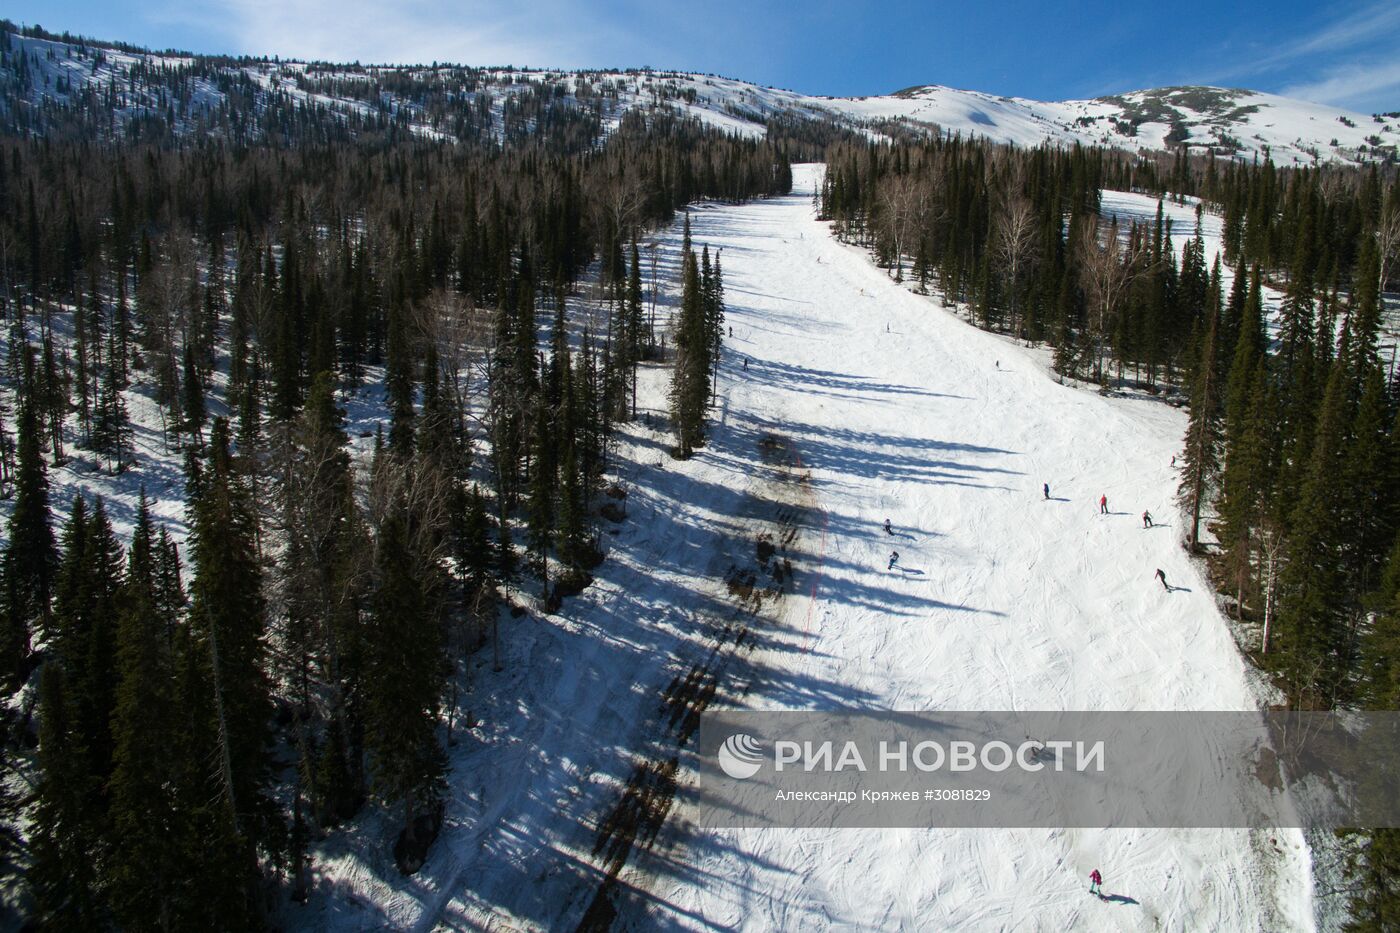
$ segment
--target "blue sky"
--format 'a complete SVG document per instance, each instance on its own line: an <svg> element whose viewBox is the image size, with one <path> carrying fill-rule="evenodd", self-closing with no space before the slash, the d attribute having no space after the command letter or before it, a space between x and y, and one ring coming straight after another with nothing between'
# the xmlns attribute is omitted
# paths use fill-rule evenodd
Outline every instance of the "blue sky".
<svg viewBox="0 0 1400 933"><path fill-rule="evenodd" d="M17 21L161 48L371 62L454 62L562 67L645 65L716 73L808 93L853 96L933 83L1041 99L1083 97L1171 84L1203 83L1254 88L1371 112L1400 110L1400 1L1331 3L1255 0L1225 4L1179 0L1148 4L1101 2L861 2L857 0L778 3L761 0L622 0L584 4L538 0L7 0L0 14Z"/></svg>

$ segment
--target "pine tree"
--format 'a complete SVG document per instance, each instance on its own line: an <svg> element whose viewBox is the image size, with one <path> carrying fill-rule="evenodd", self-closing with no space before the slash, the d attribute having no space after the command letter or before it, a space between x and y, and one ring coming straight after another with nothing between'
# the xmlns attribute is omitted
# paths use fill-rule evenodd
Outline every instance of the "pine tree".
<svg viewBox="0 0 1400 933"><path fill-rule="evenodd" d="M100 850L101 814L93 808L100 780L90 772L87 750L83 747L73 708L67 694L65 673L61 663L49 663L41 674L39 755L40 776L31 831L33 866L29 874L41 921L51 929L97 929L103 924L93 853Z"/></svg>
<svg viewBox="0 0 1400 933"><path fill-rule="evenodd" d="M528 542L532 560L532 568L541 581L542 594L547 598L549 589L548 553L553 541L555 517L555 499L557 480L556 447L560 440L555 435L555 426L546 405L546 399L541 395L536 406L534 417L528 524Z"/></svg>
<svg viewBox="0 0 1400 933"><path fill-rule="evenodd" d="M710 357L706 326L706 309L697 259L692 251L684 254L683 287L681 309L676 329L677 356L673 373L670 402L673 426L677 439L677 456L686 459L703 443L704 417L709 387L709 369Z"/></svg>
<svg viewBox="0 0 1400 933"><path fill-rule="evenodd" d="M121 606L117 637L117 666L120 674L111 721L114 742L113 769L109 787L113 855L105 864L105 887L114 917L121 926L174 930L179 898L191 896L184 888L185 869L180 854L196 843L173 791L177 778L172 759L176 744L169 634L177 621L168 614L160 592L158 544L143 491L120 596Z"/></svg>
<svg viewBox="0 0 1400 933"><path fill-rule="evenodd" d="M186 346L184 354L182 399L184 419L181 431L198 444L203 442L203 426L206 416L203 385L196 365L193 348Z"/></svg>
<svg viewBox="0 0 1400 933"><path fill-rule="evenodd" d="M116 657L117 593L120 581L121 552L100 499L90 513L81 494L76 496L63 534L64 552L55 587L53 647L55 656L64 667L67 700L72 720L88 759L87 766L94 781L104 781L111 768L112 744L109 720L116 684Z"/></svg>
<svg viewBox="0 0 1400 933"><path fill-rule="evenodd" d="M1352 416L1347 395L1349 378L1345 366L1334 363L1319 416L1309 461L1292 516L1287 561L1282 578L1283 598L1280 604L1280 631L1284 645L1284 662L1290 696L1303 703L1331 705L1337 700L1345 673L1350 666L1352 646L1342 636L1344 621L1340 532L1333 515L1331 491L1342 471L1341 459ZM1341 358L1348 356L1349 328L1343 328Z"/></svg>
<svg viewBox="0 0 1400 933"><path fill-rule="evenodd" d="M637 399L637 385L639 365L645 351L642 340L645 328L643 313L643 296L639 252L635 238L631 244L625 318L625 337L627 349L627 361L630 366L631 412L632 417L636 417Z"/></svg>
<svg viewBox="0 0 1400 933"><path fill-rule="evenodd" d="M374 792L387 805L400 807L404 826L403 840L410 846L420 845L418 815L436 813L444 788L446 761L436 733L443 683L443 633L421 556L414 553L409 537L407 507L402 503L394 503L383 520L375 546L376 585L366 646L367 654L365 689L366 742ZM417 866L400 859L400 867L415 871Z"/></svg>
<svg viewBox="0 0 1400 933"><path fill-rule="evenodd" d="M1183 450L1182 477L1178 492L1179 503L1191 516L1191 528L1188 540L1190 551L1198 551L1201 513L1218 480L1221 435L1219 378L1217 374L1215 347L1219 314L1218 305L1210 313L1193 380L1189 420Z"/></svg>
<svg viewBox="0 0 1400 933"><path fill-rule="evenodd" d="M490 585L494 557L490 536L490 519L479 486L473 484L470 494L463 499L464 512L460 523L457 544L457 563L465 586L464 601L469 606L478 592Z"/></svg>
<svg viewBox="0 0 1400 933"><path fill-rule="evenodd" d="M414 449L414 394L413 377L414 363L407 311L399 302L391 303L387 333L388 359L385 377L388 403L391 416L389 446L396 453L406 457Z"/></svg>
<svg viewBox="0 0 1400 933"><path fill-rule="evenodd" d="M15 481L15 505L8 524L8 544L3 555L5 588L4 615L3 678L10 689L18 686L26 665L32 630L46 631L49 623L51 596L57 564L57 556L50 521L46 467L40 449L40 432L32 357L26 360L24 389L18 424L18 463Z"/></svg>
<svg viewBox="0 0 1400 933"><path fill-rule="evenodd" d="M132 446L132 432L128 412L122 390L122 368L114 361L118 350L113 337L109 333L108 362L103 374L98 393L94 426L93 447L107 458L110 472L119 474L126 468Z"/></svg>
<svg viewBox="0 0 1400 933"><path fill-rule="evenodd" d="M191 547L194 569L190 615L191 643L199 684L208 702L194 734L209 769L205 775L210 797L218 802L219 839L226 840L231 889L242 893L235 907L245 917L257 916L257 851L276 852L280 842L280 822L267 792L270 779L271 693L266 664L266 612L262 589L262 572L256 557L257 520L243 482L235 472L230 452L227 421L218 417L212 427L209 457L191 507Z"/></svg>

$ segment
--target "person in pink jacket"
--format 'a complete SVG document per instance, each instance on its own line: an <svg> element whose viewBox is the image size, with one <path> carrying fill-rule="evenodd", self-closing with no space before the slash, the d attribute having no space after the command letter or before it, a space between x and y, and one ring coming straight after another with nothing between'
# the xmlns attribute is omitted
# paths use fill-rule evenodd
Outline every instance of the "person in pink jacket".
<svg viewBox="0 0 1400 933"><path fill-rule="evenodd" d="M1103 897L1101 889L1102 877L1097 868L1090 873L1090 880L1091 884L1089 890L1090 893Z"/></svg>

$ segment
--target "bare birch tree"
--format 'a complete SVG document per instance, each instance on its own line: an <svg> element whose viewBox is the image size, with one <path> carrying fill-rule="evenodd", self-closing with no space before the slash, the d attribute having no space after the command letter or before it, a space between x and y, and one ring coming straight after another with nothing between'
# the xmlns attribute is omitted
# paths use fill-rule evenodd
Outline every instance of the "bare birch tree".
<svg viewBox="0 0 1400 933"><path fill-rule="evenodd" d="M994 223L993 249L994 255L1001 265L1011 296L1011 329L1014 336L1021 336L1020 303L1021 279L1027 268L1034 262L1036 247L1036 220L1033 205L1025 196L1016 195L1006 198L1000 205Z"/></svg>
<svg viewBox="0 0 1400 933"><path fill-rule="evenodd" d="M1125 244L1115 217L1105 232L1099 219L1087 226L1079 244L1082 281L1093 311L1091 322L1094 344L1095 366L1094 379L1105 384L1104 350L1109 329L1127 294L1137 271L1139 249L1133 237Z"/></svg>

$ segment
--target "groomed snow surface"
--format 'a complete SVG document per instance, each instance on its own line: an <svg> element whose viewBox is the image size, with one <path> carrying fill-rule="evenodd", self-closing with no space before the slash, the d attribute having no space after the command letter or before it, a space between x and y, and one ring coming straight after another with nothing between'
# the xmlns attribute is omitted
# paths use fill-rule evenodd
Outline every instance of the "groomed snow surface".
<svg viewBox="0 0 1400 933"><path fill-rule="evenodd" d="M482 724L455 745L446 826L422 873L401 879L385 853L395 827L370 816L318 852L318 894L288 920L312 928L572 929L587 909L602 876L593 850L597 828L657 735L662 690L710 650L715 619L733 617L721 578L762 528L760 439L774 435L793 444L816 499L792 544L797 583L773 620L753 623L758 647L715 702L753 708L960 710L1221 710L1257 708L1259 699L1207 585L1181 548L1182 522L1172 505L1184 413L1155 401L1109 398L1058 384L1045 370L1045 354L979 331L890 279L861 252L834 242L810 204L822 167L800 166L793 196L740 206L710 205L691 211L695 242L722 250L730 337L708 446L686 463L672 460L661 420L668 369L645 371L640 399L654 420L625 426L617 469L628 490L628 518L605 539L610 552L595 584L556 614L504 622L502 672L492 671L489 649L475 657L467 705ZM652 849L632 857L619 880L617 929L1312 930L1310 855L1299 832L1097 830L692 830L683 793ZM661 281L675 280L680 225L657 238ZM1086 893L1091 869L1102 870L1107 901ZM890 548L900 550L900 570L885 570ZM1175 589L1167 594L1152 576L1160 567ZM1142 510L1151 510L1159 527L1143 529Z"/></svg>
<svg viewBox="0 0 1400 933"><path fill-rule="evenodd" d="M1182 521L1171 504L1177 481L1171 462L1185 427L1185 414L1156 402L1106 398L1057 384L1043 369L1043 355L974 329L892 282L862 254L835 244L809 205L820 167L803 167L792 198L693 213L695 241L723 247L729 317L735 328L723 388L729 432L781 431L797 445L827 517L823 571L802 652L769 654L771 690L747 698L752 707L787 708L799 683L811 706L935 710L1224 710L1256 707L1247 672L1206 584L1181 547ZM698 926L800 929L818 928L1270 930L1311 927L1309 858L1300 833L1227 831L909 830L741 830L699 840L680 875L655 879L655 918ZM722 484L745 466L705 452L696 460ZM1131 900L1101 902L1086 894L1088 873L1098 866L1107 891ZM902 571L885 571L890 547L900 550ZM1176 589L1167 594L1152 576L1159 567ZM793 605L788 615L800 629L809 610ZM887 516L899 535L892 543L879 526ZM1151 510L1159 527L1143 530L1142 510ZM1111 515L1098 515L1099 495L1106 495Z"/></svg>

